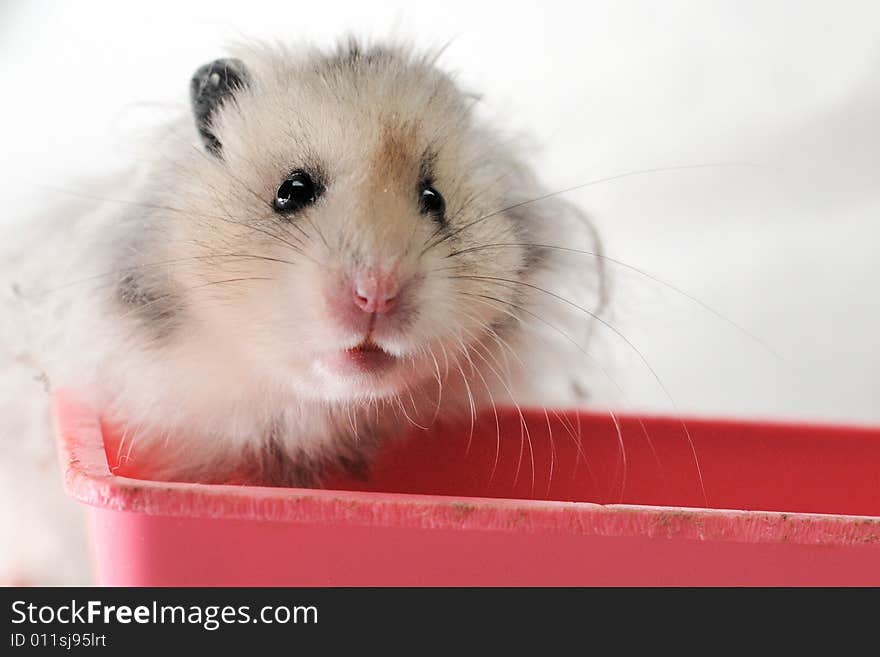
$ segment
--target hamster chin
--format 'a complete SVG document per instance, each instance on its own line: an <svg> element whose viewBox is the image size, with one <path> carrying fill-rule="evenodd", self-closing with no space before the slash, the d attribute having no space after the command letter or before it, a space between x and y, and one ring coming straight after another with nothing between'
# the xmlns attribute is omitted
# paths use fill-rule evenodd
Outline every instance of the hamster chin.
<svg viewBox="0 0 880 657"><path fill-rule="evenodd" d="M323 354L313 362L313 372L323 383L322 396L339 401L349 401L368 400L372 398L384 398L399 394L406 388L410 379L402 370L412 367L410 363L385 351L376 345L360 345L354 348Z"/></svg>

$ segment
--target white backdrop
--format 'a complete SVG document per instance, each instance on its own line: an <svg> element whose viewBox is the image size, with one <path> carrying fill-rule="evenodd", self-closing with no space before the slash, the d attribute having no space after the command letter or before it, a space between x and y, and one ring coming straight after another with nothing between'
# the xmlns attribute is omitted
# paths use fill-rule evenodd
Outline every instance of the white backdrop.
<svg viewBox="0 0 880 657"><path fill-rule="evenodd" d="M100 174L127 160L132 137L163 114L185 109L188 79L197 66L223 54L223 44L244 37L329 42L346 31L380 37L393 35L435 47L451 40L440 65L457 72L464 85L484 93L484 110L516 134L527 134L536 146L535 163L548 185L559 188L632 170L711 163L719 166L634 176L571 193L599 225L609 255L637 266L695 295L769 344L785 359L781 362L748 337L686 298L618 268L611 321L644 352L682 411L730 415L803 417L865 422L880 422L880 274L877 269L880 240L880 4L873 2L539 2L237 2L63 3L6 1L0 4L0 190L2 231L12 231L49 194L40 184L75 189L77 178ZM669 411L670 404L642 363L612 334L603 333L594 349L636 406Z"/></svg>

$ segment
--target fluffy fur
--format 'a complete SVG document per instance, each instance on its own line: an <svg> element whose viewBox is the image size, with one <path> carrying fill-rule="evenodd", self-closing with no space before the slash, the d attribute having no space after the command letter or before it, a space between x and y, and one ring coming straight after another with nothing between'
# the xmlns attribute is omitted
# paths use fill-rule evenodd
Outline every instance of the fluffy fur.
<svg viewBox="0 0 880 657"><path fill-rule="evenodd" d="M428 425L435 417L458 414L515 396L520 359L528 362L536 334L521 329L535 317L552 318L535 288L548 286L561 293L562 270L544 243L598 250L593 230L575 208L556 200L528 202L545 194L524 161L476 116L473 99L427 57L394 47L361 47L351 42L333 52L265 46L242 48L233 54L247 66L247 81L211 115L210 131L222 148L206 149L192 118L181 119L154 147L141 166L99 189L34 223L34 242L10 255L16 276L6 306L21 339L6 356L19 359L24 378L37 375L53 387L73 387L125 431L122 450L153 478L204 482L237 481L283 485L317 485L327 467L361 468L381 442L411 424ZM356 346L364 337L335 323L325 301L328 283L365 264L392 262L413 285L406 320L377 327L377 340L400 364L384 376L340 377L320 365L324 355ZM287 220L271 210L275 189L292 170L304 167L319 172L325 190L316 203ZM416 189L426 166L447 204L445 227L419 213ZM572 286L595 307L602 292L599 270L570 271ZM45 433L45 394L41 395L30 433Z"/></svg>

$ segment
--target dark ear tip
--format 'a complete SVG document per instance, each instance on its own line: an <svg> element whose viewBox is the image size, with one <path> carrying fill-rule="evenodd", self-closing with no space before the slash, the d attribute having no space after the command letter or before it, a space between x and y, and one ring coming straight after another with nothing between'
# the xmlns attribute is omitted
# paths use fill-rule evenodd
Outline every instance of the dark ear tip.
<svg viewBox="0 0 880 657"><path fill-rule="evenodd" d="M235 58L223 58L215 60L200 67L194 74L191 80L190 90L193 101L201 97L214 95L225 90L232 90L246 86L247 80L247 71L242 61Z"/></svg>
<svg viewBox="0 0 880 657"><path fill-rule="evenodd" d="M194 73L190 83L190 98L197 127L208 150L216 154L220 152L221 144L211 130L211 117L223 101L248 84L248 75L246 67L241 60L233 58L225 58L215 60L202 66Z"/></svg>

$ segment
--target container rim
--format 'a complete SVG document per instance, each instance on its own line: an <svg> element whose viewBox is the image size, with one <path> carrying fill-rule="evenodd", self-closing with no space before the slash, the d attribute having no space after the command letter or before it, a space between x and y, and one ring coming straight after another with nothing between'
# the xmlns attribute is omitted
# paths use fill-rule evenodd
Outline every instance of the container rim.
<svg viewBox="0 0 880 657"><path fill-rule="evenodd" d="M304 524L333 524L405 529L469 530L660 538L747 543L780 543L874 548L880 550L880 516L869 516L686 507L474 497L183 483L149 481L114 475L108 466L99 416L70 391L55 391L52 406L66 492L71 497L87 505L113 511L158 516Z"/></svg>

